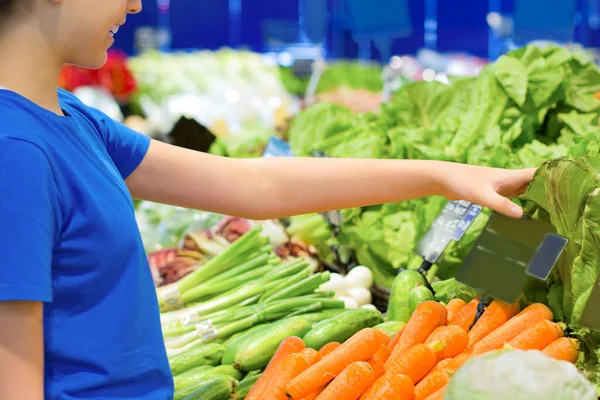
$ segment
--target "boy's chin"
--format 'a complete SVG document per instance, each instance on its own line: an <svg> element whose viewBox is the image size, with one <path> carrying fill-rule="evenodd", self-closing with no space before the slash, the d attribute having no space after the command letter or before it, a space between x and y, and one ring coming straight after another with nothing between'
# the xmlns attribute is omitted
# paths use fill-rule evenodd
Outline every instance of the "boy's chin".
<svg viewBox="0 0 600 400"><path fill-rule="evenodd" d="M83 68L95 70L95 69L99 69L103 67L107 61L108 57L107 50L95 55L91 54L79 57L66 63L68 64L76 66Z"/></svg>

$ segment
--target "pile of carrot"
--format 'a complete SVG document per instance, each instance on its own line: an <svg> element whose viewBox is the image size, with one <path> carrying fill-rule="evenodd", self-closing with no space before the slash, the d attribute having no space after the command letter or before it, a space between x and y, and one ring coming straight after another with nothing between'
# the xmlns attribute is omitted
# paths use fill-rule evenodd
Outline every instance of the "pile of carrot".
<svg viewBox="0 0 600 400"><path fill-rule="evenodd" d="M392 338L383 332L371 328L363 329L342 344L330 343L318 351L306 348L302 340L296 337L290 337L283 341L267 368L245 399L252 400L370 400L390 398L401 400L442 400L449 378L471 357L508 346L514 349L543 351L547 356L575 363L579 354L577 340L566 338L560 324L552 322L553 314L545 305L537 303L530 305L521 311L518 304L508 305L499 301L493 301L475 324L478 298L469 303L455 300L446 305L433 301L425 301L418 306L405 327Z"/></svg>

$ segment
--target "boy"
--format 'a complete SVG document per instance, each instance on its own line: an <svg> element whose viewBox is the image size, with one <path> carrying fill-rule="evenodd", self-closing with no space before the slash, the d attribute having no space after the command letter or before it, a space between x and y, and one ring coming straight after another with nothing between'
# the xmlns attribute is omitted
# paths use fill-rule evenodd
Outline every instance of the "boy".
<svg viewBox="0 0 600 400"><path fill-rule="evenodd" d="M534 170L510 171L430 161L316 159L273 159L239 160L216 157L155 142L107 118L56 87L58 77L65 62L95 69L103 64L114 36L129 14L141 12L141 0L0 0L0 165L0 366L0 400L78 399L171 399L174 391L162 338L155 292L134 215L131 197L257 219L391 202L432 195L468 200L518 218L523 211L506 198L522 193L534 174Z"/></svg>

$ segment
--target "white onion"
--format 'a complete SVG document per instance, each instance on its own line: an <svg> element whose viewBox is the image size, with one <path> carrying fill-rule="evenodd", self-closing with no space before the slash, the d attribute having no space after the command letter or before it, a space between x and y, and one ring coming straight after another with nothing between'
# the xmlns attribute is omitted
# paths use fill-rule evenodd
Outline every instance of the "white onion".
<svg viewBox="0 0 600 400"><path fill-rule="evenodd" d="M364 266L357 266L350 270L345 279L348 288L359 288L357 287L368 289L372 287L373 281L373 275L370 269Z"/></svg>
<svg viewBox="0 0 600 400"><path fill-rule="evenodd" d="M358 308L358 304L353 298L344 296L342 296L336 299L344 302L346 310L347 309L354 309Z"/></svg>
<svg viewBox="0 0 600 400"><path fill-rule="evenodd" d="M368 309L372 310L379 311L376 306L375 306L372 304L366 304L362 306L359 308L364 309Z"/></svg>
<svg viewBox="0 0 600 400"><path fill-rule="evenodd" d="M349 296L355 300L358 304L360 306L367 305L365 304L370 304L372 300L371 292L367 289L360 287L354 287L356 288L349 289L348 292Z"/></svg>
<svg viewBox="0 0 600 400"><path fill-rule="evenodd" d="M324 291L333 292L337 294L339 293L341 294L346 292L345 278L341 275L336 273L331 273L329 281L324 283L320 286L320 290Z"/></svg>

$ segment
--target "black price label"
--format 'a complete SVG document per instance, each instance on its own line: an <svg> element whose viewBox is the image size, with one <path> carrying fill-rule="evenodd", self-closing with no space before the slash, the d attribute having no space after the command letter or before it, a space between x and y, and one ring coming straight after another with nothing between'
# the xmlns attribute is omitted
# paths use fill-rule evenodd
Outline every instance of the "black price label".
<svg viewBox="0 0 600 400"><path fill-rule="evenodd" d="M434 221L429 230L420 241L417 246L416 251L423 259L429 263L434 264L439 258L451 241L459 241L482 210L482 207L469 202L460 200L448 202L440 214Z"/></svg>
<svg viewBox="0 0 600 400"><path fill-rule="evenodd" d="M193 119L182 117L177 122L170 133L171 143L176 146L203 152L208 152L211 145L216 141L216 136L206 127Z"/></svg>
<svg viewBox="0 0 600 400"><path fill-rule="evenodd" d="M293 61L292 70L295 76L299 78L305 79L310 78L313 72L313 67L314 59L297 59Z"/></svg>
<svg viewBox="0 0 600 400"><path fill-rule="evenodd" d="M490 296L511 304L515 302L522 292L528 275L544 281L547 278L567 244L569 240L556 234L553 226L549 223L526 218L518 220L494 213L474 245L458 272L456 280Z"/></svg>

